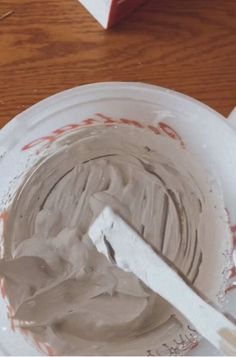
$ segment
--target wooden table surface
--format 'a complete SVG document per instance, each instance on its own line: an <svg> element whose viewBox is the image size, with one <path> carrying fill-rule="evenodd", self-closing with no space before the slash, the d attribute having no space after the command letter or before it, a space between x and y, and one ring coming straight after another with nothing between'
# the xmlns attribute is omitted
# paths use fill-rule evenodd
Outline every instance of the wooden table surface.
<svg viewBox="0 0 236 357"><path fill-rule="evenodd" d="M100 26L76 0L0 0L0 127L9 121L13 116L46 97L62 90L82 84L103 81L140 81L156 84L183 92L204 102L226 116L236 104L236 0L150 0L119 25L109 31L104 31ZM7 17L1 16L11 11L11 15Z"/></svg>

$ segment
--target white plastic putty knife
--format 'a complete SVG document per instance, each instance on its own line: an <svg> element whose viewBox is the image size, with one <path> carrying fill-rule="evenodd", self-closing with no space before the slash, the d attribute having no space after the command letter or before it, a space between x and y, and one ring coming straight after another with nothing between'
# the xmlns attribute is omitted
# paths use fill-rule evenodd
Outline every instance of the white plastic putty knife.
<svg viewBox="0 0 236 357"><path fill-rule="evenodd" d="M122 218L117 215L107 206L90 227L88 234L100 253L102 253L113 263L125 271L133 273L149 287L165 299L178 310L194 325L198 332L217 348L227 355L236 355L236 325L223 315L223 314L207 303L182 279L178 273L165 262Z"/></svg>

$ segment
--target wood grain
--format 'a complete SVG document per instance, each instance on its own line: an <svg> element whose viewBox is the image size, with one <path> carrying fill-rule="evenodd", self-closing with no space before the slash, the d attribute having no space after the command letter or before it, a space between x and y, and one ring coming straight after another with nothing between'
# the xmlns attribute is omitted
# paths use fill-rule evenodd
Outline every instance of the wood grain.
<svg viewBox="0 0 236 357"><path fill-rule="evenodd" d="M226 116L236 104L236 0L150 0L119 25L109 31L104 31L76 0L0 0L0 17L10 11L14 11L11 15L0 20L0 126L2 126L14 116L31 105L50 95L68 88L82 84L103 81L143 81L171 88L188 94L206 103Z"/></svg>

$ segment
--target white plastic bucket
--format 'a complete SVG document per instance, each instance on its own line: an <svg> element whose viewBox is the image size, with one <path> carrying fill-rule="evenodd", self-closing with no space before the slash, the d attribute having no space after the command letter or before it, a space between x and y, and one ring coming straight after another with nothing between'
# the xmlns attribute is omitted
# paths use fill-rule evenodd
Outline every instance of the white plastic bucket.
<svg viewBox="0 0 236 357"><path fill-rule="evenodd" d="M53 96L32 107L16 117L0 131L0 229L1 255L4 248L3 235L3 228L7 218L7 210L24 176L57 139L74 131L81 127L101 124L110 125L124 124L147 128L159 135L169 136L174 140L178 140L180 144L195 153L200 163L209 168L220 181L223 189L225 206L229 215L234 245L236 247L236 133L224 117L207 106L191 98L176 92L156 86L134 83L121 83L103 83L83 86L72 89ZM5 294L3 281L1 281L2 298L0 300L0 350L3 355L23 355L54 354L50 345L35 340L33 344L29 344L21 333L12 331L12 322L6 316L11 312ZM235 300L236 296L236 277L233 269L228 281L226 310L236 318ZM192 354L212 354L217 352L205 341L201 341L199 345L192 350ZM236 250L232 253L236 266Z"/></svg>

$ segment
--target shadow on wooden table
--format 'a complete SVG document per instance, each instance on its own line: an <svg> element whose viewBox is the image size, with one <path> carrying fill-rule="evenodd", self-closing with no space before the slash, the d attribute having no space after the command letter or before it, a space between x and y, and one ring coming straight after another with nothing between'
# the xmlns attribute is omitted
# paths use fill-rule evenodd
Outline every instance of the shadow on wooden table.
<svg viewBox="0 0 236 357"><path fill-rule="evenodd" d="M213 5L212 1L200 0L188 1L190 0L180 0L176 1L172 0L146 0L148 1L121 22L121 23L109 30L109 32L125 32L129 34L133 32L143 34L145 31L154 36L157 35L162 39L168 39L171 35L171 38L183 35L195 36L209 30L209 28L223 26L227 29L233 30L236 27L230 22L226 22L223 15L224 11L224 7L221 0L214 1L214 12L212 7ZM234 5L229 2L227 7L232 7L233 12ZM217 11L218 15L216 19L215 11Z"/></svg>

